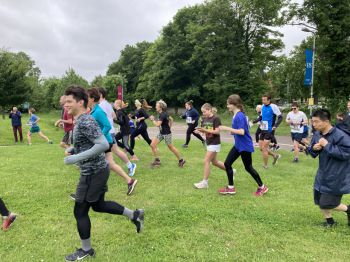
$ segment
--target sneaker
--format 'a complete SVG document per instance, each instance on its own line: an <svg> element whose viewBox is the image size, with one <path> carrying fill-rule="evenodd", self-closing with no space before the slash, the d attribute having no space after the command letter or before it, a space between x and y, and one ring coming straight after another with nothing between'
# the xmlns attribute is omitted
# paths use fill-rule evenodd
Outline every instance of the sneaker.
<svg viewBox="0 0 350 262"><path fill-rule="evenodd" d="M16 215L15 215L11 213L3 222L2 227L3 230L6 231L9 229L12 224L16 219Z"/></svg>
<svg viewBox="0 0 350 262"><path fill-rule="evenodd" d="M70 193L70 197L74 202L76 199L76 194L72 193L71 195Z"/></svg>
<svg viewBox="0 0 350 262"><path fill-rule="evenodd" d="M268 188L264 185L263 187L258 187L257 191L255 192L255 196L259 197L267 193L268 192Z"/></svg>
<svg viewBox="0 0 350 262"><path fill-rule="evenodd" d="M151 163L151 167L153 168L154 167L159 167L161 164L160 160L155 160L153 161L155 162Z"/></svg>
<svg viewBox="0 0 350 262"><path fill-rule="evenodd" d="M50 140L49 139L48 144L53 144L53 142L54 141Z"/></svg>
<svg viewBox="0 0 350 262"><path fill-rule="evenodd" d="M129 176L132 177L136 174L135 173L137 165L134 163L132 163L132 167L128 169L129 172Z"/></svg>
<svg viewBox="0 0 350 262"><path fill-rule="evenodd" d="M131 195L138 181L139 180L135 180L133 178L129 184L128 182L128 188L127 195Z"/></svg>
<svg viewBox="0 0 350 262"><path fill-rule="evenodd" d="M298 158L294 158L293 163L298 163L299 162Z"/></svg>
<svg viewBox="0 0 350 262"><path fill-rule="evenodd" d="M183 167L186 162L184 159L181 159L178 164L179 167Z"/></svg>
<svg viewBox="0 0 350 262"><path fill-rule="evenodd" d="M188 148L188 145L187 144L183 144L182 147L183 148Z"/></svg>
<svg viewBox="0 0 350 262"><path fill-rule="evenodd" d="M328 222L323 222L322 225L323 227L328 228L332 228L337 226L338 225L337 222L335 222L332 224L326 223Z"/></svg>
<svg viewBox="0 0 350 262"><path fill-rule="evenodd" d="M136 155L132 155L134 156L131 156L130 161L139 161L139 159Z"/></svg>
<svg viewBox="0 0 350 262"><path fill-rule="evenodd" d="M139 233L143 230L144 224L144 210L142 209L136 209L134 213L134 217L131 221L133 222L131 223L134 223L136 227L137 233Z"/></svg>
<svg viewBox="0 0 350 262"><path fill-rule="evenodd" d="M226 187L219 189L218 192L223 195L227 195L228 194L232 195L236 193L236 189L234 188L229 188L227 185Z"/></svg>
<svg viewBox="0 0 350 262"><path fill-rule="evenodd" d="M277 145L275 145L275 151L277 151L281 148L280 147L277 143Z"/></svg>
<svg viewBox="0 0 350 262"><path fill-rule="evenodd" d="M202 181L198 183L193 184L195 185L193 186L197 189L208 189L209 187L208 182Z"/></svg>
<svg viewBox="0 0 350 262"><path fill-rule="evenodd" d="M84 251L85 250L81 249L82 248L78 249L73 253L65 257L66 261L79 261L84 259L88 257L93 257L95 256L95 252L94 249L91 248L89 251Z"/></svg>
<svg viewBox="0 0 350 262"><path fill-rule="evenodd" d="M280 153L279 155L278 153L274 158L274 159L272 164L275 165L276 165L278 161L281 157Z"/></svg>

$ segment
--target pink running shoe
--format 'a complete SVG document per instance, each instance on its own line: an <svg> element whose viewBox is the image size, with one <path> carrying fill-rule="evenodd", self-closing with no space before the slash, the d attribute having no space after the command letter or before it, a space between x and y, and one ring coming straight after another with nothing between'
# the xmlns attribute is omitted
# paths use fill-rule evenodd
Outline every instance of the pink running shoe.
<svg viewBox="0 0 350 262"><path fill-rule="evenodd" d="M225 195L230 194L232 195L236 193L236 189L234 188L228 188L228 186L227 186L223 188L218 190L219 193Z"/></svg>
<svg viewBox="0 0 350 262"><path fill-rule="evenodd" d="M255 196L259 197L267 193L268 192L268 188L264 185L262 187L258 187L257 191L253 194L255 194Z"/></svg>
<svg viewBox="0 0 350 262"><path fill-rule="evenodd" d="M3 222L2 227L4 231L7 231L15 220L16 219L16 215L15 215L11 213Z"/></svg>

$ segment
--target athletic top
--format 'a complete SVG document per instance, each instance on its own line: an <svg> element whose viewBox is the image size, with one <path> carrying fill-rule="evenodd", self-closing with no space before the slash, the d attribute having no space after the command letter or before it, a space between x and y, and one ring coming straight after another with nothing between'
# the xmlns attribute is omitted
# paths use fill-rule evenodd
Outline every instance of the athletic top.
<svg viewBox="0 0 350 262"><path fill-rule="evenodd" d="M200 116L198 112L195 108L192 107L190 110L186 110L186 111L182 117L184 119L186 119L186 123L188 124L192 124L193 120L194 121L196 122L193 124L197 125L198 123L199 118Z"/></svg>
<svg viewBox="0 0 350 262"><path fill-rule="evenodd" d="M290 123L291 133L303 133L304 131L304 124L301 123L304 122L308 119L307 118L304 112L300 111L299 110L296 114L292 111L288 113L286 118L287 120L291 120L292 121L291 125Z"/></svg>
<svg viewBox="0 0 350 262"><path fill-rule="evenodd" d="M240 111L233 117L232 122L232 128L235 129L243 129L244 131L244 135L240 135L236 134L233 135L235 140L235 147L238 151L239 152L245 151L246 152L254 152L253 142L249 132L249 128L247 119L244 113Z"/></svg>
<svg viewBox="0 0 350 262"><path fill-rule="evenodd" d="M201 125L204 129L209 130L214 130L218 128L221 124L221 121L219 117L213 116L211 117L203 117L203 119ZM220 138L220 134L213 134L205 133L206 139L206 144L209 145L219 145L221 142Z"/></svg>
<svg viewBox="0 0 350 262"><path fill-rule="evenodd" d="M96 120L102 132L106 139L107 139L108 143L112 144L113 142L113 140L111 135L109 132L111 128L111 127L105 112L104 112L98 104L97 103L90 113L92 117Z"/></svg>
<svg viewBox="0 0 350 262"><path fill-rule="evenodd" d="M116 133L116 131L114 127L113 120L113 116L112 116L114 112L112 105L106 100L104 98L99 104L100 108L104 111L107 116L109 122L111 126L109 133L114 134Z"/></svg>
<svg viewBox="0 0 350 262"><path fill-rule="evenodd" d="M88 150L94 146L93 141L102 136L101 130L96 121L91 115L85 114L81 114L76 120L75 126L73 132L74 150L74 154L78 154ZM89 158L81 161L77 163L80 168L81 175L90 175L98 173L99 170L106 168L107 164L104 153L101 153Z"/></svg>
<svg viewBox="0 0 350 262"><path fill-rule="evenodd" d="M38 117L34 114L32 114L29 120L29 123L31 123L31 127L37 127L38 126L37 123L35 123L38 119Z"/></svg>
<svg viewBox="0 0 350 262"><path fill-rule="evenodd" d="M130 133L130 127L129 118L127 114L124 109L118 109L117 112L117 117L115 120L115 121L120 127L120 133L124 136L129 135Z"/></svg>
<svg viewBox="0 0 350 262"><path fill-rule="evenodd" d="M262 113L261 115L262 117L260 125L260 129L264 131L272 132L274 117L274 115L278 116L282 114L279 109L277 105L273 104L268 104L270 105L263 105L262 108Z"/></svg>
<svg viewBox="0 0 350 262"><path fill-rule="evenodd" d="M64 123L64 130L65 132L69 132L73 130L74 126L73 122L72 124L70 124ZM74 120L72 114L71 116L68 112L68 110L64 110L63 116L63 120L67 120L71 119Z"/></svg>
<svg viewBox="0 0 350 262"><path fill-rule="evenodd" d="M165 135L171 134L171 131L169 123L169 117L167 113L168 112L161 112L159 115L159 120L157 121L161 121L161 124L159 128L160 130L160 134Z"/></svg>
<svg viewBox="0 0 350 262"><path fill-rule="evenodd" d="M147 124L146 124L145 120L146 119L150 118L149 117L149 116L146 111L142 108L135 110L135 115L131 117L133 118L131 119L137 119L143 117L145 118L144 120L142 120L136 123L136 125L138 128L142 126L142 127L147 128Z"/></svg>

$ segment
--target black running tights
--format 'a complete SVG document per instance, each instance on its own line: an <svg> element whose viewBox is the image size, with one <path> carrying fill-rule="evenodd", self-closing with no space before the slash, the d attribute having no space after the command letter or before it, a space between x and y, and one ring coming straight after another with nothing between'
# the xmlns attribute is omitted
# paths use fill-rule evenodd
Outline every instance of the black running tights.
<svg viewBox="0 0 350 262"><path fill-rule="evenodd" d="M9 210L7 209L5 204L1 198L0 199L0 212L1 216L8 216L9 214Z"/></svg>
<svg viewBox="0 0 350 262"><path fill-rule="evenodd" d="M190 141L191 137L191 133L192 134L196 137L201 141L204 142L204 140L201 135L194 132L195 130L196 125L194 124L188 124L188 128L186 132L186 143L184 144L188 145Z"/></svg>

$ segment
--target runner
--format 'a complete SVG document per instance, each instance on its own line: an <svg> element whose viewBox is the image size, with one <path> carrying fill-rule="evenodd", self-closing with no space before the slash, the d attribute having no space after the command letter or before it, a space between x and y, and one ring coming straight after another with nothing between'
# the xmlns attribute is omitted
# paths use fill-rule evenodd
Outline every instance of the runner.
<svg viewBox="0 0 350 262"><path fill-rule="evenodd" d="M273 165L275 165L281 156L280 154L276 154L272 152L269 148L270 141L274 139L273 132L279 125L282 121L282 115L277 105L271 103L271 97L268 95L263 95L262 100L263 105L262 108L262 118L260 126L261 132L259 140L259 146L263 156L263 162L264 162L263 166L266 170L268 167L268 158L270 154L273 158ZM274 124L274 116L278 117L277 118L277 122L276 120Z"/></svg>
<svg viewBox="0 0 350 262"><path fill-rule="evenodd" d="M199 114L197 110L193 107L193 101L191 100L187 102L185 104L186 111L182 116L181 115L182 119L186 119L186 122L188 126L188 128L186 132L186 141L184 145L181 147L186 148L187 148L191 138L191 133L201 141L204 146L205 144L205 142L201 135L195 132L194 132L196 127L198 126Z"/></svg>
<svg viewBox="0 0 350 262"><path fill-rule="evenodd" d="M207 151L204 160L204 165L203 180L199 182L194 184L194 187L198 189L207 189L209 186L208 181L210 174L210 164L212 164L220 169L225 170L224 162L223 163L217 159L217 155L221 149L220 132L219 127L221 124L220 118L216 116L216 108L212 107L212 105L206 102L201 108L203 115L201 127L196 129L197 134L200 132L205 134L206 138L206 145Z"/></svg>
<svg viewBox="0 0 350 262"><path fill-rule="evenodd" d="M129 144L130 126L129 122L129 118L123 107L123 103L122 100L116 100L114 104L114 107L117 111L117 116L114 120L120 127L120 131L116 134L115 138L119 147L124 149L130 154L131 158L131 160L135 161L139 160L132 149L130 148ZM119 141L121 140L122 142Z"/></svg>
<svg viewBox="0 0 350 262"><path fill-rule="evenodd" d="M302 141L303 139L304 130L304 126L308 124L308 120L307 117L304 112L300 111L299 108L298 103L294 102L291 107L292 111L287 114L286 121L290 126L291 130L291 136L293 143L294 154L294 158L293 163L298 163L299 161L299 147L301 143L304 144Z"/></svg>
<svg viewBox="0 0 350 262"><path fill-rule="evenodd" d="M135 100L136 111L134 116L132 116L132 119L135 119L136 123L136 126L135 131L132 132L130 138L130 147L133 151L134 150L135 144L135 138L141 135L146 142L147 142L150 146L152 141L149 137L147 130L147 125L145 120L149 118L149 116L146 111L147 108L143 108L143 104L138 100Z"/></svg>
<svg viewBox="0 0 350 262"><path fill-rule="evenodd" d="M158 153L157 146L163 139L171 152L175 155L178 160L178 166L183 167L186 161L181 157L179 152L172 143L171 124L171 120L166 112L167 108L167 104L163 100L159 100L156 104L156 109L159 114L158 120L155 120L155 116L150 116L151 121L153 122L155 126L159 127L160 131L156 138L153 139L151 145L152 152L155 158L154 162L150 165L153 167L159 167L161 164L160 159Z"/></svg>
<svg viewBox="0 0 350 262"><path fill-rule="evenodd" d="M7 208L5 204L2 199L1 197L0 199L0 213L2 217L3 222L2 223L2 229L5 231L7 231L15 220L16 219L16 215L10 212Z"/></svg>
<svg viewBox="0 0 350 262"><path fill-rule="evenodd" d="M96 212L122 215L128 218L135 224L137 232L141 232L144 222L144 210L141 209L133 211L115 202L109 201L105 201L105 193L107 190L107 184L109 176L109 168L103 152L109 148L109 145L97 123L92 116L85 113L88 101L88 97L84 88L74 86L68 88L65 93L66 97L66 105L69 114L73 115L76 121L73 134L74 148L70 148L66 150L65 164L78 164L80 168L80 179L77 186L76 197L74 209L74 215L77 222L77 227L81 241L81 247L73 253L66 256L66 261L75 261L94 256L95 252L91 245L91 241L90 237L91 231L91 223L89 215L90 207Z"/></svg>
<svg viewBox="0 0 350 262"><path fill-rule="evenodd" d="M20 111L18 111L17 107L13 107L9 115L9 118L11 118L12 128L13 126L13 132L15 140L15 143L19 142L18 141L17 130L18 132L20 137L20 141L22 144L23 140L22 127L21 117L22 115Z"/></svg>
<svg viewBox="0 0 350 262"><path fill-rule="evenodd" d="M113 146L113 140L111 134L109 133L111 126L105 113L101 108L98 103L100 99L100 95L99 91L95 88L87 89L88 95L88 106L93 109L90 114L97 122L107 140L109 144L109 149L105 151L106 160L107 160L109 164L109 168L117 174L126 179L128 184L126 185L128 186L127 195L130 195L133 191L138 181L138 180L130 178L119 165L115 163L111 150Z"/></svg>
<svg viewBox="0 0 350 262"><path fill-rule="evenodd" d="M68 114L67 110L64 108L65 102L65 96L61 96L60 101L61 106L63 111L62 116L62 118L56 121L55 126L63 127L64 131L64 135L60 144L61 147L64 148L68 148L73 143L72 138L73 140L73 130L74 126L73 121L74 119L72 115Z"/></svg>
<svg viewBox="0 0 350 262"><path fill-rule="evenodd" d="M28 144L32 146L31 139L32 134L37 133L38 133L39 137L40 137L45 140L50 144L54 143L46 136L41 132L40 127L36 124L39 122L40 118L37 117L34 113L35 113L35 109L34 108L30 108L29 110L30 118L29 122L26 124L30 126L30 130L28 131L27 136Z"/></svg>
<svg viewBox="0 0 350 262"><path fill-rule="evenodd" d="M332 216L332 211L341 211L347 213L348 223L350 227L350 205L341 204L342 195L350 193L350 141L349 136L338 128L334 128L331 124L331 115L329 111L325 109L318 109L313 113L312 118L313 125L316 131L312 139L310 147L308 149L312 157L316 158L319 155L319 167L315 178L314 187L314 203L319 206L322 213L326 221L323 226L332 227L335 223L335 222Z"/></svg>
<svg viewBox="0 0 350 262"><path fill-rule="evenodd" d="M235 194L236 190L234 186L234 176L235 172L232 168L232 164L241 156L242 161L245 167L245 169L252 177L258 185L257 191L255 192L255 196L261 196L268 192L268 188L264 185L257 171L253 168L252 163L252 154L254 150L253 142L249 132L248 122L244 113L244 109L242 101L239 95L234 94L228 97L227 102L227 107L229 112L233 113L232 123L231 127L221 126L219 127L220 131L222 130L231 132L233 134L235 143L227 156L224 164L225 166L228 179L228 186L225 187L219 190L219 193L224 195L229 194Z"/></svg>
<svg viewBox="0 0 350 262"><path fill-rule="evenodd" d="M112 152L120 158L125 164L128 169L129 175L129 176L124 177L122 176L126 181L128 183L132 182L130 177L134 176L136 169L137 165L135 163L131 163L127 156L123 151L118 148L115 138L116 132L114 125L113 119L115 119L116 115L111 104L106 100L107 91L103 88L99 86L98 90L100 94L100 98L99 105L106 114L109 122L111 126L111 130L109 131L112 137L114 143L112 148Z"/></svg>
<svg viewBox="0 0 350 262"><path fill-rule="evenodd" d="M255 136L256 143L258 146L259 142L259 138L261 133L260 125L260 123L262 116L261 118L261 113L262 105L257 105L256 107L256 111L258 115L258 117L254 120L251 122L254 124L258 124L257 131L256 129Z"/></svg>

